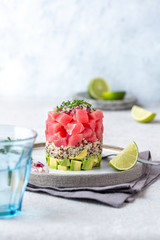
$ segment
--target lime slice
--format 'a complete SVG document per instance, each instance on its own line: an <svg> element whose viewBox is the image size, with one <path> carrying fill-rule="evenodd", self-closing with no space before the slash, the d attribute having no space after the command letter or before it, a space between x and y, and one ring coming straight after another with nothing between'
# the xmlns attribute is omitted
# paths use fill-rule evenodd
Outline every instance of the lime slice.
<svg viewBox="0 0 160 240"><path fill-rule="evenodd" d="M156 114L150 111L144 109L138 106L134 105L131 110L132 117L137 121L139 122L146 123L151 121L155 118Z"/></svg>
<svg viewBox="0 0 160 240"><path fill-rule="evenodd" d="M138 156L138 148L135 142L133 142L130 144L115 157L111 160L110 159L109 165L116 169L117 170L128 170L132 168L137 162Z"/></svg>
<svg viewBox="0 0 160 240"><path fill-rule="evenodd" d="M122 100L124 97L126 93L125 91L112 92L108 91L109 92L103 92L102 94L102 98L105 100Z"/></svg>
<svg viewBox="0 0 160 240"><path fill-rule="evenodd" d="M109 91L109 87L106 81L102 78L94 78L94 79L90 81L88 88L88 93L91 98L98 99L102 99L102 93L105 92Z"/></svg>

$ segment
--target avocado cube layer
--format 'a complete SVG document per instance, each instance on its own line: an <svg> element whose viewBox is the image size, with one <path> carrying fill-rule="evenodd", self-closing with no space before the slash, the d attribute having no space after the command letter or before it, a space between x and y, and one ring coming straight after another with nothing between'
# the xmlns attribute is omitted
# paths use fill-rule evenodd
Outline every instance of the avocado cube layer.
<svg viewBox="0 0 160 240"><path fill-rule="evenodd" d="M71 160L70 170L73 171L80 171L81 169L82 162L80 161L75 160Z"/></svg>
<svg viewBox="0 0 160 240"><path fill-rule="evenodd" d="M50 166L49 164L50 168L57 169L58 169L58 159L51 157L50 158Z"/></svg>
<svg viewBox="0 0 160 240"><path fill-rule="evenodd" d="M102 155L101 153L97 158L97 156L93 156L85 160L86 159L75 159L77 160L69 159L57 159L47 154L46 156L46 160L47 164L50 168L61 170L65 170L64 171L68 170L75 171L86 170L90 170L94 167L100 167Z"/></svg>
<svg viewBox="0 0 160 240"><path fill-rule="evenodd" d="M65 166L58 165L58 170L61 170L65 171L69 170L69 167Z"/></svg>
<svg viewBox="0 0 160 240"><path fill-rule="evenodd" d="M83 161L82 169L85 170L91 170L94 164L94 158L90 157L92 158L87 159Z"/></svg>
<svg viewBox="0 0 160 240"><path fill-rule="evenodd" d="M70 159L60 159L59 161L59 165L64 166L68 166L69 168L70 164Z"/></svg>
<svg viewBox="0 0 160 240"><path fill-rule="evenodd" d="M95 166L96 167L100 167L102 156L102 154L98 155L98 161Z"/></svg>
<svg viewBox="0 0 160 240"><path fill-rule="evenodd" d="M50 166L50 157L47 153L46 155L46 158L47 166Z"/></svg>

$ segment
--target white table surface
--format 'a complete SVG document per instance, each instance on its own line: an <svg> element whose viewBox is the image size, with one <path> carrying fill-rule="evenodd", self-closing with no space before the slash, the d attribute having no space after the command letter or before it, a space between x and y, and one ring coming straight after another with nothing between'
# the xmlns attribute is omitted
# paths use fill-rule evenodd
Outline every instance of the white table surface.
<svg viewBox="0 0 160 240"><path fill-rule="evenodd" d="M119 239L117 240L126 239L134 240L145 239L160 239L160 179L146 190L132 203L127 204L123 207L119 209L113 208L102 204L85 201L70 200L37 193L25 192L23 202L22 211L20 215L15 218L7 220L0 220L0 240L6 239L13 240L21 240L62 239L68 240L85 239L90 240L99 239ZM133 140L137 143L141 151L150 149L155 160L160 160L160 106L152 106L151 110L155 111L158 115L153 123L143 124L138 123L133 120L129 111L104 112L104 144L124 147ZM53 107L60 103L60 99L55 100L43 99L10 99L0 98L0 124L14 124L28 127L37 130L38 134L37 142L45 140L44 136L45 120L47 116L47 111Z"/></svg>

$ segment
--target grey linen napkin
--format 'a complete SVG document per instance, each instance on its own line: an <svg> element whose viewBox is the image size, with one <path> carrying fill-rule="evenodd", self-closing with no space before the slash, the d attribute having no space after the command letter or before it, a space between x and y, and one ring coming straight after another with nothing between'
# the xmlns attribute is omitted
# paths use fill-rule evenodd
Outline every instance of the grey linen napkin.
<svg viewBox="0 0 160 240"><path fill-rule="evenodd" d="M144 175L140 178L134 181L128 183L115 185L111 186L101 187L86 187L66 188L62 188L42 186L35 185L28 183L27 188L28 191L46 193L54 196L66 198L71 199L88 200L93 201L93 200L101 203L109 205L116 208L121 207L126 203L129 202L133 202L140 192L142 191L154 182L160 175L160 166L146 165L145 171ZM140 158L145 159L151 161L151 156L150 151L140 152Z"/></svg>

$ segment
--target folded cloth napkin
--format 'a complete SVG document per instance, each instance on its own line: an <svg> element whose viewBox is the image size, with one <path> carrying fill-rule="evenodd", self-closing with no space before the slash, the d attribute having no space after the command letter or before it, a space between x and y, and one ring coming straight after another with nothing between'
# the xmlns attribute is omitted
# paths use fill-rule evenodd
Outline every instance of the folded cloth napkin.
<svg viewBox="0 0 160 240"><path fill-rule="evenodd" d="M113 207L120 207L124 205L124 203L130 202L134 201L138 194L139 193L145 189L155 181L160 175L160 165L156 166L147 164L145 170L144 175L140 178L128 183L120 184L111 186L101 187L86 187L66 188L62 188L42 186L35 185L28 183L27 189L28 191L46 193L54 196L66 198L71 199L85 199L93 201L93 200L101 203L109 205ZM146 151L139 154L140 158L145 159L151 161L151 155L149 151Z"/></svg>

